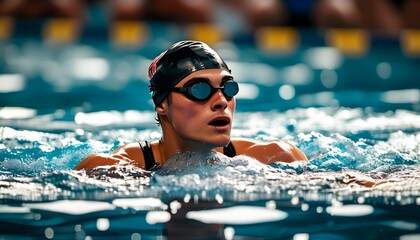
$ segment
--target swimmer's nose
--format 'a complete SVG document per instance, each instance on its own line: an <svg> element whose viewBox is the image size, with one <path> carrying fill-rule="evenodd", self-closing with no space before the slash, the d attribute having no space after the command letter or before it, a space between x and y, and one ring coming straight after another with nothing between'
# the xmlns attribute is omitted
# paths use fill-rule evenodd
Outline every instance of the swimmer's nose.
<svg viewBox="0 0 420 240"><path fill-rule="evenodd" d="M226 109L228 104L228 101L220 89L211 97L212 104L212 108L213 110Z"/></svg>

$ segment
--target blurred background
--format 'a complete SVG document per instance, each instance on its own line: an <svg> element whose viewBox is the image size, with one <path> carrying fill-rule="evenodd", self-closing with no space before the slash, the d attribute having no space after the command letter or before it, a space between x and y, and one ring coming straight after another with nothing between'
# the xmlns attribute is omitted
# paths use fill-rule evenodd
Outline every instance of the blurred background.
<svg viewBox="0 0 420 240"><path fill-rule="evenodd" d="M401 109L420 111L420 0L257 0L60 0L0 0L0 118L13 118L20 113L11 109L23 108L36 109L39 113L60 109L87 112L106 110L153 110L148 89L147 68L153 58L178 40L192 39L204 41L213 47L227 62L240 86L237 111L272 110L284 110L302 107L369 107L377 111Z"/></svg>

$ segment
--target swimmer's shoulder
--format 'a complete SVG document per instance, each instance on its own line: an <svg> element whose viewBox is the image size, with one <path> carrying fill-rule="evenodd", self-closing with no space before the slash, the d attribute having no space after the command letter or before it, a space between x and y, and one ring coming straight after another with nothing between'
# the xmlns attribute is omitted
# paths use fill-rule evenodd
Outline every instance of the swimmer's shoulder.
<svg viewBox="0 0 420 240"><path fill-rule="evenodd" d="M277 161L287 162L300 161L306 161L308 160L305 154L298 148L293 144L289 142L281 140L276 140L264 142L252 139L240 138L236 138L231 141L235 148L237 155L244 155L255 158L261 162L266 164L270 164Z"/></svg>
<svg viewBox="0 0 420 240"><path fill-rule="evenodd" d="M74 169L77 170L83 170L81 169L87 170L102 166L123 165L131 165L145 169L144 157L141 149L139 143L130 143L120 147L109 153L92 154L81 161Z"/></svg>

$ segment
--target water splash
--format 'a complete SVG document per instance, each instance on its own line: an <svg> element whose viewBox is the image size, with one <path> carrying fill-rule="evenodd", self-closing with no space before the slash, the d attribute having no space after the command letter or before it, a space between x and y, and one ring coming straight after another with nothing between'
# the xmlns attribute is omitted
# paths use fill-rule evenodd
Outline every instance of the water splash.
<svg viewBox="0 0 420 240"><path fill-rule="evenodd" d="M380 115L366 112L360 109L339 109L334 112L327 109L297 109L282 113L273 112L265 113L239 113L236 121L233 136L238 137L248 137L263 140L285 139L295 144L306 153L310 160L306 162L285 163L277 162L268 167L251 158L240 156L230 158L216 153L205 156L196 155L191 153L181 154L168 161L161 170L152 175L139 169L123 167L117 168L102 167L86 173L71 170L80 160L91 153L107 152L127 143L147 139L158 139L161 135L156 128L147 128L143 126L115 129L108 127L90 130L74 126L73 130L49 131L48 125L44 125L45 130L22 130L18 127L0 127L0 162L2 201L13 199L28 199L33 200L69 198L80 199L104 199L119 196L197 196L201 198L225 199L294 198L327 198L332 199L338 196L352 198L356 192L361 198L392 196L396 202L413 202L413 196L418 196L420 187L418 183L420 147L419 114L407 111L397 111ZM382 183L375 186L374 190L366 188L366 183ZM264 114L264 121L254 121ZM324 116L330 119L323 123ZM319 122L315 125L314 118Z"/></svg>
<svg viewBox="0 0 420 240"><path fill-rule="evenodd" d="M35 176L40 173L45 172L51 172L57 170L69 170L79 162L84 157L95 152L109 151L112 146L93 140L88 140L84 142L77 140L77 134L66 133L58 134L24 130L18 130L6 127L0 127L2 141L0 145L0 156L2 156L0 163L0 170L8 173L13 176Z"/></svg>

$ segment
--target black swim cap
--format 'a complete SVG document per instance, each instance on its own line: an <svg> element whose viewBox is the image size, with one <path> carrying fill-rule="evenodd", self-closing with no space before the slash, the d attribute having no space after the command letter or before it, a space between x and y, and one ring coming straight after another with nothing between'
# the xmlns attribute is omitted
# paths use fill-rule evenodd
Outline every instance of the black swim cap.
<svg viewBox="0 0 420 240"><path fill-rule="evenodd" d="M170 92L167 88L173 87L184 78L196 71L207 69L223 69L230 72L230 69L219 55L205 43L197 41L182 41L172 45L170 48L155 58L149 67L150 90L155 106L157 106L168 96Z"/></svg>

